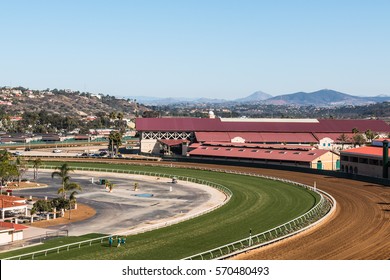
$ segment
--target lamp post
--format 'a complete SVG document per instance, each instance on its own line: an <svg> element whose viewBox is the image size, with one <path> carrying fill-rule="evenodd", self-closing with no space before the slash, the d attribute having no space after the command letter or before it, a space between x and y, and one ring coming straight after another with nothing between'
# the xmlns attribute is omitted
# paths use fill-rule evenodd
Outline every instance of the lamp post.
<svg viewBox="0 0 390 280"><path fill-rule="evenodd" d="M87 143L88 149L87 147L88 154L88 158L90 154L90 134L89 133L87 134L88 138L88 145Z"/></svg>

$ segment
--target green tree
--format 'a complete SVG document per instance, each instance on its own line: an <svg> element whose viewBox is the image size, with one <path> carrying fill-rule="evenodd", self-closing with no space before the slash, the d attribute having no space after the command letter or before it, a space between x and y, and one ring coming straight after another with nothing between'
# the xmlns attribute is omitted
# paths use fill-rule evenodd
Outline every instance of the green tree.
<svg viewBox="0 0 390 280"><path fill-rule="evenodd" d="M369 129L365 131L365 135L368 142L372 142L372 141L376 136L376 134L372 131Z"/></svg>
<svg viewBox="0 0 390 280"><path fill-rule="evenodd" d="M69 174L75 170L66 163L65 163L61 166L56 168L57 171L52 172L51 176L52 178L57 177L61 178L61 182L62 186L58 191L58 193L62 193L64 200L66 197L66 192L65 187L69 182L70 178Z"/></svg>
<svg viewBox="0 0 390 280"><path fill-rule="evenodd" d="M14 164L18 172L17 171L18 181L19 185L21 181L21 178L25 173L28 169L28 166L26 162L22 157L18 156L17 157Z"/></svg>
<svg viewBox="0 0 390 280"><path fill-rule="evenodd" d="M58 194L62 194L62 195L65 199L66 197L67 192L76 190L76 189L81 191L82 189L80 185L78 183L70 182L67 179L64 186L64 188L62 188L62 187L58 189Z"/></svg>
<svg viewBox="0 0 390 280"><path fill-rule="evenodd" d="M111 151L112 156L114 153L114 148L115 150L115 154L118 154L118 150L119 148L122 144L122 135L120 132L116 131L111 131L109 137L109 142L108 147Z"/></svg>
<svg viewBox="0 0 390 280"><path fill-rule="evenodd" d="M109 117L111 120L115 120L117 116L117 113L113 111L111 113L110 111Z"/></svg>
<svg viewBox="0 0 390 280"><path fill-rule="evenodd" d="M72 205L73 207L76 203L77 201L76 199L76 195L79 193L76 191L72 191L72 192L69 197L69 221L71 218L71 213Z"/></svg>
<svg viewBox="0 0 390 280"><path fill-rule="evenodd" d="M68 200L63 198L64 197L60 197L52 199L50 203L51 203L51 207L58 209L65 209L69 207L69 202Z"/></svg>
<svg viewBox="0 0 390 280"><path fill-rule="evenodd" d="M42 164L42 160L39 158L37 158L35 159L31 161L29 161L33 164L34 174L33 172L34 180L35 181L36 181L38 177L38 172L39 168Z"/></svg>
<svg viewBox="0 0 390 280"><path fill-rule="evenodd" d="M344 149L345 142L346 143L347 143L349 139L349 137L345 134L343 133L337 138L338 142L339 140L342 146L342 149Z"/></svg>
<svg viewBox="0 0 390 280"><path fill-rule="evenodd" d="M111 181L107 180L106 180L105 184L106 188L108 188L111 193L114 187L114 185Z"/></svg>
<svg viewBox="0 0 390 280"><path fill-rule="evenodd" d="M352 131L353 134L355 134L359 133L359 130L357 128L353 128Z"/></svg>
<svg viewBox="0 0 390 280"><path fill-rule="evenodd" d="M11 163L11 154L5 150L1 150L0 153L0 175L1 185L4 185L5 182L8 181L13 178L18 177L19 173L17 169L15 164Z"/></svg>
<svg viewBox="0 0 390 280"><path fill-rule="evenodd" d="M352 139L354 146L355 148L357 145L362 146L364 143L365 145L366 140L364 136L362 134L358 133L359 134L355 134Z"/></svg>
<svg viewBox="0 0 390 280"><path fill-rule="evenodd" d="M51 205L47 200L37 200L34 204L32 210L35 212L39 212L39 213L43 212L47 212L52 210Z"/></svg>

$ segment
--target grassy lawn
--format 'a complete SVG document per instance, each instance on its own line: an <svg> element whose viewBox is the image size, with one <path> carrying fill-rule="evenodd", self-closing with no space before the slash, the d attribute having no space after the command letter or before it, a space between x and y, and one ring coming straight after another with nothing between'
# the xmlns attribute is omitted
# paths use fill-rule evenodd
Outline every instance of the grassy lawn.
<svg viewBox="0 0 390 280"><path fill-rule="evenodd" d="M319 198L316 194L298 187L284 183L253 177L207 171L161 167L122 165L83 163L71 163L72 168L76 166L139 170L164 173L179 176L195 177L221 184L227 187L234 193L229 203L210 213L182 223L154 231L127 237L126 244L119 247L109 247L107 242L94 244L84 247L40 257L42 259L179 259L229 243L247 237L251 228L253 235L274 227L290 220L304 213L314 206ZM50 241L50 246L59 246L67 242L67 238ZM0 254L0 258L25 253L26 249L4 254ZM31 251L41 250L41 246L36 246L27 250Z"/></svg>

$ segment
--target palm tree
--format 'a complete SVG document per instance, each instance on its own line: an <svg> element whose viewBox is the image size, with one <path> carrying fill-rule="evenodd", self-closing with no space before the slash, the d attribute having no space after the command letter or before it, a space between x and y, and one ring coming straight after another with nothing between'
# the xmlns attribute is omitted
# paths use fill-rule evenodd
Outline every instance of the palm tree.
<svg viewBox="0 0 390 280"><path fill-rule="evenodd" d="M118 125L117 127L122 131L124 131L124 124L123 117L124 119L124 114L123 112L119 112L118 111L117 116L118 122L117 120Z"/></svg>
<svg viewBox="0 0 390 280"><path fill-rule="evenodd" d="M114 146L115 148L115 154L118 154L119 145L120 147L122 144L122 135L120 132L116 131L111 131L109 137L109 150L110 148L113 155Z"/></svg>
<svg viewBox="0 0 390 280"><path fill-rule="evenodd" d="M342 145L342 149L344 149L344 147L345 143L349 140L348 136L346 134L342 133L336 140L340 141Z"/></svg>
<svg viewBox="0 0 390 280"><path fill-rule="evenodd" d="M113 183L108 180L107 179L105 184L107 189L108 187L110 193L111 192L112 192L114 185Z"/></svg>
<svg viewBox="0 0 390 280"><path fill-rule="evenodd" d="M359 133L359 130L357 128L353 128L352 131L353 134L355 134Z"/></svg>
<svg viewBox="0 0 390 280"><path fill-rule="evenodd" d="M66 195L68 191L71 191L76 190L76 189L81 191L82 190L81 186L77 183L71 182L69 182L69 177L70 179L69 175L65 182L64 188L59 188L57 192L58 194L62 194L63 197L66 198Z"/></svg>
<svg viewBox="0 0 390 280"><path fill-rule="evenodd" d="M15 166L18 172L18 181L19 185L21 181L21 178L23 175L28 169L28 167L25 160L19 156L18 155L15 161Z"/></svg>
<svg viewBox="0 0 390 280"><path fill-rule="evenodd" d="M365 131L365 135L367 139L368 142L372 142L372 141L376 136L376 134L372 131L369 129Z"/></svg>
<svg viewBox="0 0 390 280"><path fill-rule="evenodd" d="M72 192L69 197L69 221L71 218L71 214L72 204L76 205L76 194L78 194L78 192L76 191L72 191ZM77 185L78 185L79 190L81 190L81 187L77 184L75 183L71 183Z"/></svg>
<svg viewBox="0 0 390 280"><path fill-rule="evenodd" d="M64 163L62 166L58 167L55 169L60 171L56 171L52 172L51 176L52 178L56 177L60 177L61 179L62 186L58 191L58 193L62 193L64 200L66 197L66 192L65 188L66 186L69 182L70 178L69 173L74 171L74 169L70 167L67 163Z"/></svg>
<svg viewBox="0 0 390 280"><path fill-rule="evenodd" d="M352 140L353 140L354 147L358 146L357 145L361 146L366 142L364 137L363 134L356 134L354 135Z"/></svg>
<svg viewBox="0 0 390 280"><path fill-rule="evenodd" d="M36 158L36 159L31 161L33 165L34 173L34 181L36 181L38 177L38 172L39 166L43 165L42 164L42 160L40 158Z"/></svg>

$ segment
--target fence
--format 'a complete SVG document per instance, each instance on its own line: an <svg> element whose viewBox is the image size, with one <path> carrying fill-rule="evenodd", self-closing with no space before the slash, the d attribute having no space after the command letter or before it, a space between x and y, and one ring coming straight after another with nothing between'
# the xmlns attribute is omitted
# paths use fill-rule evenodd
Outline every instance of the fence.
<svg viewBox="0 0 390 280"><path fill-rule="evenodd" d="M205 259L221 259L233 255L283 239L307 229L324 219L326 215L331 213L335 210L336 202L332 196L311 186L288 180L259 174L234 171L230 170L192 166L187 168L250 176L254 176L262 178L284 182L311 190L320 194L320 201L306 213L286 223L262 233L257 234L220 247L185 258L186 260ZM233 195L230 189L222 185L196 178L154 172L101 168L79 167L74 167L75 170L86 171L109 172L170 178L175 177L180 180L197 183L210 186L217 189L225 194L226 198L223 203L205 211L172 222L127 232L123 232L117 235L132 234L137 234L157 229L188 220L210 212L220 207L228 202ZM17 259L26 258L30 255L33 260L36 255L42 254L46 255L51 252L56 252L58 253L66 248L67 252L71 248L81 248L82 245L88 243L91 245L98 240L102 243L105 238L113 237L111 235L83 241L48 249L11 257L6 259ZM54 166L42 166L43 169L52 169L57 168ZM183 167L181 166L171 164L171 167ZM162 165L147 164L153 166L160 166Z"/></svg>
<svg viewBox="0 0 390 280"><path fill-rule="evenodd" d="M219 247L185 258L185 260L194 260L217 259L224 259L252 249L267 245L296 234L305 230L315 225L323 220L327 215L335 211L336 201L329 195L324 193L321 197L320 202L308 212L284 224L266 231Z"/></svg>
<svg viewBox="0 0 390 280"><path fill-rule="evenodd" d="M31 259L29 258L34 259L39 256L46 256L50 253L55 253L59 254L62 251L68 251L73 248L77 248L79 249L83 246L87 245L92 246L92 244L99 243L103 243L107 238L107 242L110 237L111 237L116 240L117 236L115 235L107 235L109 236L105 236L87 240L77 242L64 245L56 247L45 249L33 252L6 258L3 260L14 260Z"/></svg>

